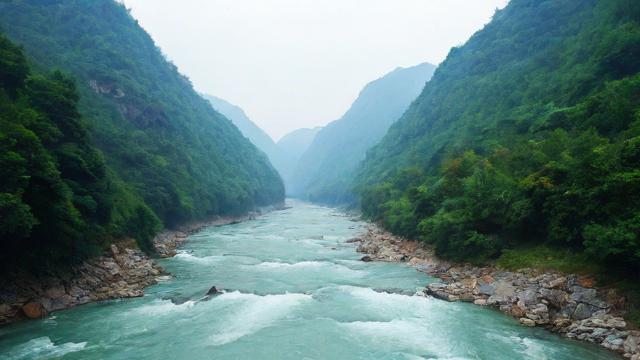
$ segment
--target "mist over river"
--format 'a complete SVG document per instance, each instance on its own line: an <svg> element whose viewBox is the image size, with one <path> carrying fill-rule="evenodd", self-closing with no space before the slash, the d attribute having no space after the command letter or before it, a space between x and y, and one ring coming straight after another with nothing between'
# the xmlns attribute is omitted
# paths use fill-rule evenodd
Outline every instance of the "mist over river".
<svg viewBox="0 0 640 360"><path fill-rule="evenodd" d="M344 242L362 232L364 223L354 221L337 210L290 201L291 209L269 213L254 220L221 227L211 227L191 236L178 255L160 262L173 276L147 289L143 298L96 303L54 313L44 320L22 322L0 328L0 359L359 359L618 359L615 355L597 347L564 339L540 329L523 327L515 320L496 311L464 303L453 303L411 295L433 279L403 264L361 262L354 245ZM204 296L211 286L228 290L223 294L205 301Z"/></svg>

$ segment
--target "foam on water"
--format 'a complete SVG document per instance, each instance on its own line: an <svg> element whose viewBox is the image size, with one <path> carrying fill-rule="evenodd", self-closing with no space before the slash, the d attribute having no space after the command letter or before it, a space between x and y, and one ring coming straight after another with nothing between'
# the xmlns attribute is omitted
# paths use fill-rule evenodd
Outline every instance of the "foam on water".
<svg viewBox="0 0 640 360"><path fill-rule="evenodd" d="M500 343L509 345L509 347L526 359L545 360L553 359L554 349L550 347L546 347L543 342L539 339L524 336L519 336L515 334L490 332L486 334L487 338L491 341L496 344Z"/></svg>
<svg viewBox="0 0 640 360"><path fill-rule="evenodd" d="M318 248L325 247L321 242L320 240L308 239L299 239L301 240L296 240L296 242L304 244L306 246L314 247Z"/></svg>
<svg viewBox="0 0 640 360"><path fill-rule="evenodd" d="M524 348L521 353L531 359L542 360L547 360L551 357L547 356L545 347L537 341L530 338L524 337L526 338L515 337L521 341L524 346Z"/></svg>
<svg viewBox="0 0 640 360"><path fill-rule="evenodd" d="M275 262L263 262L252 266L261 270L284 272L305 271L322 272L322 274L331 275L336 275L354 277L360 277L365 275L365 272L361 270L352 269L344 265L334 263L325 261L304 261L295 263Z"/></svg>
<svg viewBox="0 0 640 360"><path fill-rule="evenodd" d="M254 265L257 267L271 269L317 269L325 266L329 263L317 261L304 261L296 263L272 262L264 262Z"/></svg>
<svg viewBox="0 0 640 360"><path fill-rule="evenodd" d="M350 295L359 306L371 312L388 319L398 319L410 317L418 317L426 319L432 319L436 317L444 317L451 313L456 311L454 307L450 306L446 303L432 298L417 296L412 296L383 292L378 292L370 288L367 288L343 285L336 288Z"/></svg>
<svg viewBox="0 0 640 360"><path fill-rule="evenodd" d="M171 313L187 311L196 305L196 301L190 300L180 304L175 304L169 300L161 300L157 299L150 303L133 309L128 311L126 315L133 315L156 316L163 316Z"/></svg>
<svg viewBox="0 0 640 360"><path fill-rule="evenodd" d="M553 352L553 350L545 347L539 340L530 338L529 337L511 336L506 337L497 335L493 337L505 342L503 343L509 343L518 353L522 354L525 358L529 359L542 360L550 360L554 358L551 354L547 354L547 352Z"/></svg>
<svg viewBox="0 0 640 360"><path fill-rule="evenodd" d="M284 236L278 235L273 234L271 235L263 235L260 237L262 240L269 241L273 241L284 240L285 238Z"/></svg>
<svg viewBox="0 0 640 360"><path fill-rule="evenodd" d="M30 340L13 348L6 355L0 355L0 359L14 360L29 359L38 359L59 358L69 353L76 352L83 350L87 343L85 342L78 343L68 342L57 345L52 342L50 338L45 336Z"/></svg>
<svg viewBox="0 0 640 360"><path fill-rule="evenodd" d="M271 295L261 296L253 294L246 294L236 291L227 293L221 295L214 300L217 302L235 302L239 303L231 314L227 314L224 322L225 326L219 330L219 332L210 337L211 345L218 346L233 342L243 337L257 332L268 327L275 322L290 315L295 308L312 299L311 295L301 294L293 294Z"/></svg>
<svg viewBox="0 0 640 360"><path fill-rule="evenodd" d="M395 319L387 322L371 321L359 321L347 323L341 323L340 326L345 329L349 336L355 337L357 342L371 344L370 346L376 349L389 352L398 351L409 351L419 354L424 354L432 358L450 358L456 356L456 346L448 339L431 330L429 323L413 320L401 320Z"/></svg>
<svg viewBox="0 0 640 360"><path fill-rule="evenodd" d="M198 257L191 254L187 252L182 251L178 251L178 252L174 257L174 259L181 261L196 263L200 264L207 265L219 262L219 261L223 260L223 256L214 256Z"/></svg>

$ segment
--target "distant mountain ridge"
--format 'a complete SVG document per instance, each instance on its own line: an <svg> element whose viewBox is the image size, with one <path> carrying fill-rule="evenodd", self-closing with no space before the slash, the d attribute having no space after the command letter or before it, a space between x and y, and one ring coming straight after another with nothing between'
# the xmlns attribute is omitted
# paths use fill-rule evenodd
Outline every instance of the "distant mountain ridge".
<svg viewBox="0 0 640 360"><path fill-rule="evenodd" d="M301 156L309 147L313 142L318 133L322 130L322 127L316 127L314 128L301 128L293 131L287 134L280 139L277 144L281 149L287 152L294 154L300 154L296 156Z"/></svg>
<svg viewBox="0 0 640 360"><path fill-rule="evenodd" d="M419 95L425 84L431 77L436 68L433 64L424 63L413 67L399 68L366 85L348 111L339 119L332 122L319 131L313 142L298 162L291 178L291 194L306 200L334 204L354 202L351 186L358 164L364 159L366 151L377 143L384 136L388 129L404 112L415 98Z"/></svg>
<svg viewBox="0 0 640 360"><path fill-rule="evenodd" d="M242 108L225 100L212 95L204 94L202 96L209 101L214 109L219 112L232 121L232 122L241 132L248 139L260 150L265 153L275 168L280 172L287 162L287 157L269 135L262 129L255 124L246 114Z"/></svg>
<svg viewBox="0 0 640 360"><path fill-rule="evenodd" d="M299 159L312 142L321 127L310 129L304 128L295 130L287 134L276 143L270 136L250 119L248 117L242 108L225 100L211 95L203 94L202 96L210 102L213 108L231 120L242 133L246 137L259 149L266 154L272 164L278 171L286 186L287 191L290 187L293 170Z"/></svg>
<svg viewBox="0 0 640 360"><path fill-rule="evenodd" d="M295 174L294 173L296 167L300 159L313 142L319 132L321 131L322 127L317 127L313 128L303 128L295 130L287 134L279 140L277 144L278 146L288 158L287 162L281 173L285 183L286 192L288 196L294 195Z"/></svg>
<svg viewBox="0 0 640 360"><path fill-rule="evenodd" d="M210 95L204 95L204 97L210 102L214 109L222 114L233 122L243 134L256 146L264 151L268 154L271 152L276 150L276 144L268 134L249 119L243 109L223 99Z"/></svg>

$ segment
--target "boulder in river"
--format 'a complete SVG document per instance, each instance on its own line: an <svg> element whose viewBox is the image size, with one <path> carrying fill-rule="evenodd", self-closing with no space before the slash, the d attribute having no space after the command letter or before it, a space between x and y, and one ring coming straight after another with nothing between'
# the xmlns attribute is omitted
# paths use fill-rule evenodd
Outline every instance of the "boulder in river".
<svg viewBox="0 0 640 360"><path fill-rule="evenodd" d="M43 317L45 314L43 307L41 303L32 301L24 305L22 308L23 313L29 318L31 319L35 319Z"/></svg>
<svg viewBox="0 0 640 360"><path fill-rule="evenodd" d="M216 286L212 286L208 291L206 294L208 296L216 296L222 294L223 292L217 289Z"/></svg>
<svg viewBox="0 0 640 360"><path fill-rule="evenodd" d="M161 299L166 300L168 300L175 305L180 305L185 303L192 300L191 299L191 298L187 296L181 296L179 295L177 296L164 297Z"/></svg>
<svg viewBox="0 0 640 360"><path fill-rule="evenodd" d="M371 256L367 255L365 256L363 256L360 260L364 262L371 262L372 260Z"/></svg>

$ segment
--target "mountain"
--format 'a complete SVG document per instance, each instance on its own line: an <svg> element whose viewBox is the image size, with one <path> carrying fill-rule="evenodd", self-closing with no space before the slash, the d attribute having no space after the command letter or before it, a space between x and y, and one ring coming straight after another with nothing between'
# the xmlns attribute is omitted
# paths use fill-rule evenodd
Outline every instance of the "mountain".
<svg viewBox="0 0 640 360"><path fill-rule="evenodd" d="M312 129L298 129L285 135L277 144L261 129L251 121L241 108L222 99L209 95L204 95L214 108L233 122L243 134L246 137L259 149L263 151L277 170L286 184L287 194L289 194L292 181L293 170L301 156L313 141L316 135L321 128L319 127Z"/></svg>
<svg viewBox="0 0 640 360"><path fill-rule="evenodd" d="M294 170L300 158L309 147L318 133L321 129L321 127L316 127L311 129L307 128L303 128L295 130L287 134L280 139L277 144L281 151L286 156L286 160L280 171L285 183L287 195L292 195L293 178L292 180Z"/></svg>
<svg viewBox="0 0 640 360"><path fill-rule="evenodd" d="M209 101L214 109L218 111L232 121L242 133L246 137L259 149L265 153L284 181L287 194L291 194L293 171L303 153L308 149L321 127L310 129L304 128L295 130L287 134L276 143L272 140L270 136L249 119L241 108L228 102L228 101L209 95L202 96Z"/></svg>
<svg viewBox="0 0 640 360"><path fill-rule="evenodd" d="M20 45L38 75L32 82L15 60L8 65L11 82L26 82L26 89L14 83L15 91L3 84L5 91L16 96L16 106L21 107L22 96L31 100L30 109L48 118L60 131L45 122L23 124L31 136L44 137L39 141L54 155L48 170L53 178L58 171L65 186L55 184L62 197L60 201L74 216L56 238L70 249L62 258L82 257L78 244L89 242L100 244L115 237L135 237L143 246L161 226L170 227L216 215L240 214L256 207L283 201L284 185L264 154L248 141L229 120L217 112L195 92L189 80L177 71L122 4L110 0L32 1L0 1L0 27L12 41ZM31 231L22 231L15 239L22 251L34 243L43 246L42 252L59 248L46 234L46 227L51 221L46 212L34 213L49 201L33 174L37 170L28 168L20 179L20 187L6 185L1 191L12 196L1 205L20 208L25 213L31 208ZM2 237L15 236L18 228L7 227L3 215ZM3 132L3 136L12 144L14 135ZM38 193L25 192L25 187L37 187ZM49 75L51 69L60 69L65 75L57 73ZM81 222L97 226L83 227ZM10 159L15 151L7 151Z"/></svg>
<svg viewBox="0 0 640 360"><path fill-rule="evenodd" d="M269 135L260 128L252 121L248 117L243 110L239 107L230 103L225 100L209 95L202 96L209 101L215 110L219 112L230 120L241 132L247 138L259 149L266 154L272 164L281 175L289 166L290 158L272 139Z"/></svg>
<svg viewBox="0 0 640 360"><path fill-rule="evenodd" d="M281 150L289 154L294 158L299 158L309 147L314 140L316 136L323 127L316 127L314 128L303 128L292 131L281 138L277 143Z"/></svg>
<svg viewBox="0 0 640 360"><path fill-rule="evenodd" d="M279 151L275 143L268 134L267 134L254 123L252 122L241 108L232 104L225 100L211 95L203 95L205 99L210 102L214 109L230 120L240 130L242 134L250 140L256 147L264 152L271 158L270 154L274 154Z"/></svg>
<svg viewBox="0 0 640 360"><path fill-rule="evenodd" d="M640 2L631 0L512 0L504 9L496 12L491 22L460 47L453 48L420 95L401 119L394 124L380 143L369 151L358 175L358 189L363 213L397 233L421 239L435 247L438 254L447 258L483 261L526 246L539 245L562 249L587 258L590 263L604 264L629 276L640 276L640 44Z"/></svg>
<svg viewBox="0 0 640 360"><path fill-rule="evenodd" d="M298 163L292 177L292 194L311 201L335 204L354 202L351 186L357 166L364 159L366 151L378 142L384 135L393 122L399 118L420 93L426 83L431 77L435 69L434 65L426 63L412 67L399 68L366 85L348 111L339 119L329 124L319 131L313 142Z"/></svg>
<svg viewBox="0 0 640 360"><path fill-rule="evenodd" d="M151 215L147 222L135 223L135 212L140 213L143 217L151 211L140 202L124 201L125 207L113 205L117 197L127 198L127 193L107 170L101 154L92 144L77 108L78 97L72 80L57 72L45 75L33 73L22 50L0 34L0 236L3 240L3 251L0 257L2 269L8 265L24 267L31 262L40 262L43 258L57 262L71 254L80 258L89 254L100 245L96 236L86 242L83 237L90 233L103 235L111 224L110 217L115 213L124 213L130 222L132 231L138 230L140 235L156 226L158 221Z"/></svg>

